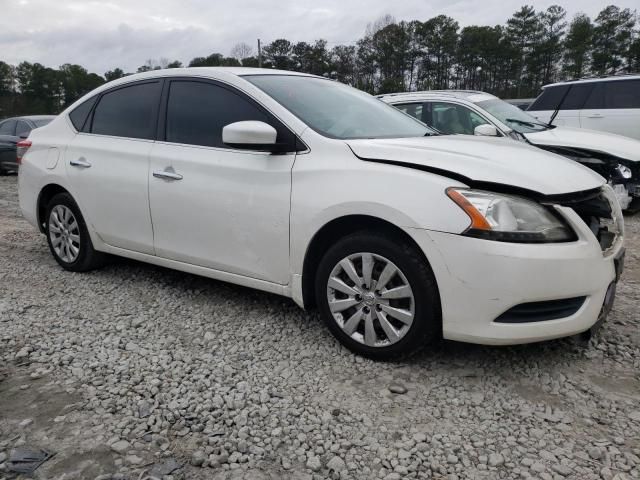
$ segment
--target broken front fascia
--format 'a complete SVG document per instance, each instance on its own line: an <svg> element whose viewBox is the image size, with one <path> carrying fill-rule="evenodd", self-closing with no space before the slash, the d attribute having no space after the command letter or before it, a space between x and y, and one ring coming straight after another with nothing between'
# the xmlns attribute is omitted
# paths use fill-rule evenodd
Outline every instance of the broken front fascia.
<svg viewBox="0 0 640 480"><path fill-rule="evenodd" d="M563 147L543 145L535 145L540 148L565 157L578 162L586 166L602 176L612 185L622 209L624 210L629 207L634 197L640 199L640 162L633 161L617 157L613 155L581 148L569 147Z"/></svg>

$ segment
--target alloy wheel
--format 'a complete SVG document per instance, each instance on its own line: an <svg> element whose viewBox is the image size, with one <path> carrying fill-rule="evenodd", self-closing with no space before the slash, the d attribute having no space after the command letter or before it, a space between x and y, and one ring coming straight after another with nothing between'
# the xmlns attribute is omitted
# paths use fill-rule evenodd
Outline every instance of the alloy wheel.
<svg viewBox="0 0 640 480"><path fill-rule="evenodd" d="M56 205L51 211L49 219L48 232L53 250L60 259L67 263L72 263L77 259L80 252L80 231L78 223L71 209L64 205Z"/></svg>
<svg viewBox="0 0 640 480"><path fill-rule="evenodd" d="M329 277L327 287L327 299L332 316L343 332L356 341L370 347L384 347L395 343L402 339L410 329L415 317L415 301L412 289L405 275L395 264L383 256L367 252L362 252L347 256L335 265Z"/></svg>

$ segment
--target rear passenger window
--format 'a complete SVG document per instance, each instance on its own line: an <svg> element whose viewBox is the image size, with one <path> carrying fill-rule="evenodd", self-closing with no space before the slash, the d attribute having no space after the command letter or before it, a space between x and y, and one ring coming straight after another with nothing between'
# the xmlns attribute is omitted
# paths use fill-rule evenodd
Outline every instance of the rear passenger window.
<svg viewBox="0 0 640 480"><path fill-rule="evenodd" d="M593 83L585 83L583 84L576 84L572 85L561 107L561 110L578 110L583 108L588 97L593 89L594 85Z"/></svg>
<svg viewBox="0 0 640 480"><path fill-rule="evenodd" d="M167 107L166 124L166 141L184 144L230 148L222 143L222 130L224 126L240 121L252 120L261 121L269 124L277 130L278 134L277 142L291 144L294 150L295 136L284 127L260 108L244 97L226 88L210 83L194 81L172 81L170 88Z"/></svg>
<svg viewBox="0 0 640 480"><path fill-rule="evenodd" d="M25 138L28 136L32 129L29 124L23 121L18 121L17 123L16 132L16 136L22 137Z"/></svg>
<svg viewBox="0 0 640 480"><path fill-rule="evenodd" d="M548 87L544 89L542 93L533 103L528 109L530 111L538 111L555 110L558 106L570 86L566 85L559 85L561 86Z"/></svg>
<svg viewBox="0 0 640 480"><path fill-rule="evenodd" d="M0 135L4 135L13 136L15 135L16 121L14 120L7 120L5 121L0 123Z"/></svg>
<svg viewBox="0 0 640 480"><path fill-rule="evenodd" d="M77 131L85 131L89 129L84 129L87 118L91 110L97 99L97 96L94 96L81 104L72 111L69 115L71 121Z"/></svg>
<svg viewBox="0 0 640 480"><path fill-rule="evenodd" d="M101 97L94 111L91 132L96 134L143 139L155 139L157 112L161 88L161 83L157 81L132 85L108 92Z"/></svg>
<svg viewBox="0 0 640 480"><path fill-rule="evenodd" d="M602 100L603 106L593 108L616 109L621 109L640 108L640 80L617 80L602 83L603 98Z"/></svg>

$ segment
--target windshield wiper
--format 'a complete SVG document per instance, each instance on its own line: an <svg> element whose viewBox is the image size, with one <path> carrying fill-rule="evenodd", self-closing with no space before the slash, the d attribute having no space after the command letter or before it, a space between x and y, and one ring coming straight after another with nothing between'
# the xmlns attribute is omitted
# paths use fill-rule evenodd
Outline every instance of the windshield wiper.
<svg viewBox="0 0 640 480"><path fill-rule="evenodd" d="M541 126L547 128L549 126L541 123L524 121L519 119L509 118L504 119L508 122L516 123L522 125L532 127L537 126Z"/></svg>

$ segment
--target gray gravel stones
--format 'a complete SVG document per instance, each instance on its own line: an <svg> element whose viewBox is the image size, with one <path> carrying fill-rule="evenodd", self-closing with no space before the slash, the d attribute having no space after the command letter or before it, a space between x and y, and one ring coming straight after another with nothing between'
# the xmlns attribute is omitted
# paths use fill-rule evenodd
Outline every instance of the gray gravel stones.
<svg viewBox="0 0 640 480"><path fill-rule="evenodd" d="M322 465L319 458L315 456L309 456L306 463L307 468L315 472L319 471L322 467Z"/></svg>
<svg viewBox="0 0 640 480"><path fill-rule="evenodd" d="M121 454L129 450L130 446L129 442L125 440L120 440L115 442L109 447L115 452Z"/></svg>
<svg viewBox="0 0 640 480"><path fill-rule="evenodd" d="M389 390L391 393L398 394L404 394L408 392L407 388L402 385L399 384L389 385Z"/></svg>
<svg viewBox="0 0 640 480"><path fill-rule="evenodd" d="M134 480L154 471L178 480L284 479L331 480L477 479L484 480L523 478L599 480L640 479L640 337L640 218L627 216L627 269L619 286L615 307L599 338L589 346L575 339L504 348L442 342L407 362L377 363L352 355L333 340L315 314L301 311L287 299L193 276L127 261L116 261L101 270L85 274L65 273L51 258L44 239L19 217L15 194L15 177L0 178L0 286L0 412L7 411L8 391L42 398L41 409L26 413L16 407L11 418L0 415L0 457L17 445L58 431L65 442L56 442L56 456L39 468L42 478L60 478L56 465L77 465L77 458L105 458L96 476ZM43 416L53 387L72 397ZM28 417L34 422L22 429L17 425Z"/></svg>
<svg viewBox="0 0 640 480"><path fill-rule="evenodd" d="M501 465L504 464L504 458L501 454L497 453L491 453L488 458L488 464L493 467L496 467Z"/></svg>

